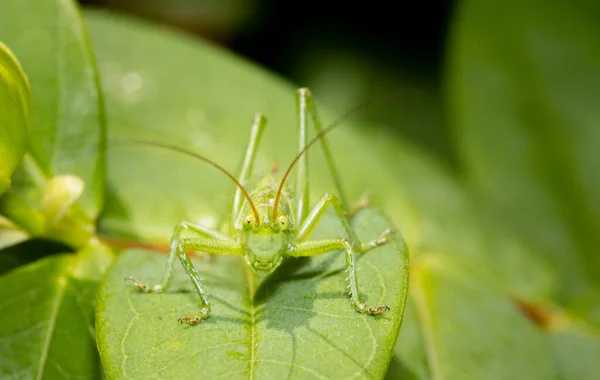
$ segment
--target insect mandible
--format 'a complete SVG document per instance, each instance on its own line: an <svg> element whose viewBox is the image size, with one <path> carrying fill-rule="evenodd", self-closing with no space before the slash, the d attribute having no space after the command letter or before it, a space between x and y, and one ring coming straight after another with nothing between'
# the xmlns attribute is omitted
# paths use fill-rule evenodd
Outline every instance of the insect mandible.
<svg viewBox="0 0 600 380"><path fill-rule="evenodd" d="M343 118L323 129L311 93L307 88L300 88L296 94L297 115L299 126L299 152L279 181L275 178L276 172L268 173L250 193L243 186L252 176L253 166L261 136L266 124L266 118L261 114L257 114L254 120L241 171L237 179L214 161L176 146L137 140L132 141L165 148L193 156L213 166L229 177L237 186L228 223L231 236L195 223L184 221L175 226L169 248L169 253L161 283L156 285L146 285L129 276L125 280L131 280L137 290L150 293L164 292L172 284L174 259L178 258L198 293L201 305L200 315L179 317L178 321L194 325L210 316L211 304L205 287L186 251L190 249L211 254L239 255L244 257L246 263L254 273L259 272L271 273L277 269L285 257L308 257L343 250L345 254L351 303L358 312L373 315L380 314L389 309L386 305L369 306L360 299L356 269L356 255L365 253L372 249L387 243L392 230L387 228L377 239L366 242L361 242L350 222L351 217L359 210L368 205L368 198L362 198L352 209L347 204L338 174L325 135L339 125ZM308 172L306 151L318 141L320 142L336 188L336 194L326 193L313 208L309 210ZM346 237L317 240L308 240L329 206L332 206L346 233ZM285 184L294 165L298 167L294 192ZM313 139L307 142L309 116L317 134ZM180 238L183 229L197 234L198 238Z"/></svg>

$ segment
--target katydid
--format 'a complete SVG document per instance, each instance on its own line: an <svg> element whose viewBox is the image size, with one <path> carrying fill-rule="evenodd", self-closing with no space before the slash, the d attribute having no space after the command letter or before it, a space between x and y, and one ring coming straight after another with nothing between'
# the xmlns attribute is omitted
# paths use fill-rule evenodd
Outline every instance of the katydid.
<svg viewBox="0 0 600 380"><path fill-rule="evenodd" d="M387 228L377 239L361 243L349 219L361 208L367 206L368 201L362 198L353 209L349 207L341 187L341 182L328 145L325 135L340 124L343 118L324 129L318 116L310 90L301 87L296 94L297 118L299 129L299 152L281 179L277 182L275 171L266 175L256 188L249 193L243 186L252 176L254 162L261 137L266 124L265 117L257 113L252 126L249 142L238 179L213 161L195 153L161 143L143 142L187 154L208 163L228 176L237 185L229 220L229 235L188 221L183 221L174 228L170 244L170 249L161 284L148 286L129 276L125 279L133 281L136 289L143 292L160 293L168 289L172 281L174 260L178 258L198 293L201 306L200 314L195 316L181 316L178 321L194 325L210 316L211 304L205 286L185 250L189 249L212 254L238 255L244 257L246 263L254 273L261 272L271 273L277 269L285 257L299 257L314 256L341 250L345 251L349 293L352 305L358 312L373 315L380 314L389 309L386 305L369 306L360 300L356 268L356 254L361 254L387 243L392 230ZM313 208L309 210L307 151L317 140L321 143L336 189L336 194L325 194ZM308 240L329 206L332 206L344 229L347 236L320 240ZM285 184L294 165L298 168L294 192ZM312 120L317 135L307 143L308 121ZM198 238L179 238L183 229L197 234Z"/></svg>

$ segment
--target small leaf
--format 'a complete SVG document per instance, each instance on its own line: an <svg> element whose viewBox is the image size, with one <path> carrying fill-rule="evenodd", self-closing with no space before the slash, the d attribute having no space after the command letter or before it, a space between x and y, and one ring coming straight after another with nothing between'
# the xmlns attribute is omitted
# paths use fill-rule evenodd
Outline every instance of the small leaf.
<svg viewBox="0 0 600 380"><path fill-rule="evenodd" d="M61 220L68 212L70 207L78 200L82 193L84 188L84 183L80 178L70 175L63 175L51 178L46 184L43 194L41 204L41 208L47 221L51 223L55 223Z"/></svg>
<svg viewBox="0 0 600 380"><path fill-rule="evenodd" d="M47 257L28 265L20 267L0 277L0 313L2 320L0 327L0 377L37 378L100 378L99 367L93 324L94 296L99 278L112 258L111 253L103 246L95 243L75 255L66 254Z"/></svg>
<svg viewBox="0 0 600 380"><path fill-rule="evenodd" d="M31 98L28 81L15 55L0 41L0 196L11 184L10 177L17 167L26 151L28 130L30 126Z"/></svg>
<svg viewBox="0 0 600 380"><path fill-rule="evenodd" d="M194 262L209 291L213 308L211 316L194 327L176 322L180 316L198 313L200 309L198 298L189 279L177 262L176 275L173 287L163 294L138 293L124 278L131 275L144 282L153 283L160 281L167 256L146 251L128 251L120 257L108 272L98 296L97 323L99 348L108 378L147 378L157 375L163 378L193 378L202 367L202 378L213 378L218 376L267 378L349 378L354 377L381 378L386 370L404 307L407 281L407 255L402 238L395 238L391 243L367 253L358 260L358 274L361 293L373 304L386 304L392 309L381 316L368 316L359 313L351 306L346 287L345 255L341 252L312 258L291 259L262 281L253 275L241 257L221 256L210 262L198 260ZM388 220L372 209L357 215L356 225L359 237L365 240L375 238L390 225ZM334 214L329 214L317 233L321 236L339 236L342 232Z"/></svg>
<svg viewBox="0 0 600 380"><path fill-rule="evenodd" d="M103 106L98 84L95 63L75 1L43 0L2 0L0 4L0 39L8 45L19 59L30 80L33 97L33 121L30 145L31 152L36 164L46 178L64 174L74 175L81 178L85 184L85 190L78 202L88 218L95 219L102 207L104 187L104 123Z"/></svg>
<svg viewBox="0 0 600 380"><path fill-rule="evenodd" d="M29 235L15 225L9 220L1 216L0 217L0 250L6 247L8 247L23 241L27 239Z"/></svg>

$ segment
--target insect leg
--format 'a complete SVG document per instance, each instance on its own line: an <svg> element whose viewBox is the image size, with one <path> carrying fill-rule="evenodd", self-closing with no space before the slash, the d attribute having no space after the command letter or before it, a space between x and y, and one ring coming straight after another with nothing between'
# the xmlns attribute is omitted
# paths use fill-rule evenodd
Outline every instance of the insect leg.
<svg viewBox="0 0 600 380"><path fill-rule="evenodd" d="M173 275L173 265L178 252L178 245L180 240L180 236L183 230L189 230L194 232L201 236L214 240L223 241L231 245L236 244L235 241L227 236L198 224L191 223L191 222L184 221L174 227L170 245L169 255L168 257L163 274L162 283L153 286L149 286L139 282L130 276L130 277L125 278L134 282L134 286L139 290L145 292L162 292L170 286Z"/></svg>
<svg viewBox="0 0 600 380"><path fill-rule="evenodd" d="M297 177L295 186L296 202L296 207L297 223L302 223L308 215L309 209L308 166L308 151L301 156L297 166ZM309 98L307 98L308 89L299 89L296 93L298 136L298 152L302 152L307 143L307 129L308 102Z"/></svg>
<svg viewBox="0 0 600 380"><path fill-rule="evenodd" d="M366 314L375 315L380 314L389 309L388 305L370 306L361 301L359 294L356 270L355 247L346 239L328 239L324 240L309 241L300 243L296 246L296 250L289 255L296 257L305 256L313 256L345 249L346 254L346 258L350 295L352 304L358 312Z"/></svg>
<svg viewBox="0 0 600 380"><path fill-rule="evenodd" d="M296 251L288 254L292 256L311 256L342 249L346 250L346 258L347 268L349 272L349 284L352 303L359 312L371 314L378 314L387 309L387 306L370 307L360 301L358 290L358 282L356 272L355 253L365 253L374 248L388 243L388 235L391 234L391 230L387 230L382 233L379 238L365 243L361 243L352 227L339 199L336 195L330 194L326 194L313 209L307 218L300 227L296 236L298 243ZM330 204L333 206L348 236L348 239L338 239L315 241L306 241L310 236Z"/></svg>
<svg viewBox="0 0 600 380"><path fill-rule="evenodd" d="M325 196L323 196L300 227L296 236L296 240L300 242L306 241L310 236L318 224L329 205L333 206L335 211L347 234L350 241L358 252L365 253L371 249L383 244L387 243L387 236L393 232L389 229L384 231L379 238L365 243L361 243L356 234L342 205L340 200L336 195L327 193Z"/></svg>
<svg viewBox="0 0 600 380"><path fill-rule="evenodd" d="M306 120L306 115L309 114L317 134L318 134L323 130L323 126L318 114L317 109L313 100L312 94L308 88L302 88L297 91L297 99L298 107L303 114L302 119ZM339 173L333 159L326 137L325 136L320 139L321 145L334 182L335 188L340 200L341 204L345 210L349 210L349 203L342 187Z"/></svg>
<svg viewBox="0 0 600 380"><path fill-rule="evenodd" d="M361 197L346 213L346 215L349 219L353 219L358 213L360 211L365 208L369 206L371 202L372 194L371 192L365 192Z"/></svg>
<svg viewBox="0 0 600 380"><path fill-rule="evenodd" d="M241 254L241 248L237 243L229 239L225 240L210 238L195 238L191 239L185 238L178 241L177 248L177 253L181 263L194 285L198 293L202 307L200 315L196 316L183 316L178 319L179 322L184 322L193 325L208 317L210 313L211 307L207 292L197 272L190 259L185 252L186 249L191 249L198 250L215 254Z"/></svg>
<svg viewBox="0 0 600 380"><path fill-rule="evenodd" d="M266 118L261 114L256 114L254 120L251 130L250 139L246 151L242 165L242 168L238 180L244 187L252 174L253 166L260 140L262 136L262 133L266 125ZM237 186L234 198L230 218L230 233L233 233L233 229L241 207L244 197L241 189Z"/></svg>

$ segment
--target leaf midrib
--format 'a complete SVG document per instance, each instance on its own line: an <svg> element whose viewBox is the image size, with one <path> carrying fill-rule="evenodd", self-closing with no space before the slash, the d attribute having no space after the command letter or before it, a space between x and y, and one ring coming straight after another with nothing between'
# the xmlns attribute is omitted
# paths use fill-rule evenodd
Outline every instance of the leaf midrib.
<svg viewBox="0 0 600 380"><path fill-rule="evenodd" d="M255 287L254 276L251 270L247 265L242 264L246 273L248 292L248 306L250 318L250 327L249 348L250 354L249 371L249 375L250 379L254 379L254 372L256 360L255 361L256 333L256 308L254 302Z"/></svg>

